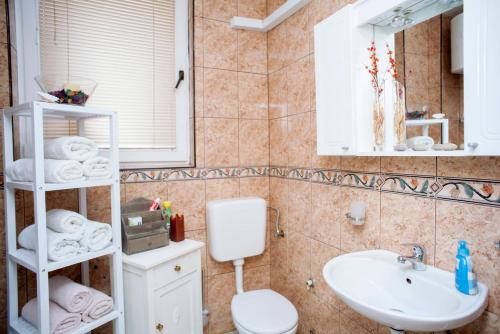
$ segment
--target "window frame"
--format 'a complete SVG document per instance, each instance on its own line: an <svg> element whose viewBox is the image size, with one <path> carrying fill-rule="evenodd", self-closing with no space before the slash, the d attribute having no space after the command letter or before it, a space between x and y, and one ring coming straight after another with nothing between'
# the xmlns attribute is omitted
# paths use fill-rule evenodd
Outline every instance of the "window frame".
<svg viewBox="0 0 500 334"><path fill-rule="evenodd" d="M176 149L120 149L120 169L160 168L179 167L194 167L194 127L193 106L192 53L192 1L175 0L175 42L176 46L175 59L175 72L184 71L184 79L176 90ZM39 89L34 78L40 71L39 0L9 0L9 7L14 9L15 34L12 43L15 47L17 67L14 78L17 97L16 104L37 100L36 93ZM30 156L31 131L27 131L28 122L21 117L19 121L19 132L21 156Z"/></svg>

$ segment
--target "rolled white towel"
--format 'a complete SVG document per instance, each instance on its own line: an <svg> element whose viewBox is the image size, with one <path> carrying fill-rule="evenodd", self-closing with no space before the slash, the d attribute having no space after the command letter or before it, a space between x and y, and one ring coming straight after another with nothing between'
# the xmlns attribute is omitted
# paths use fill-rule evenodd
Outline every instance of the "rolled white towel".
<svg viewBox="0 0 500 334"><path fill-rule="evenodd" d="M47 212L47 227L56 232L63 233L79 233L79 235L83 235L83 230L88 220L83 216L75 212L67 210L61 209L54 209Z"/></svg>
<svg viewBox="0 0 500 334"><path fill-rule="evenodd" d="M48 259L52 261L60 261L74 257L81 253L86 252L86 248L82 247L81 246L78 241L82 238L83 234L81 233L58 233L47 228L46 230ZM37 239L37 228L35 224L32 224L22 230L18 237L18 241L21 247L31 250L36 251Z"/></svg>
<svg viewBox="0 0 500 334"><path fill-rule="evenodd" d="M114 306L113 299L109 296L100 291L96 290L92 288L89 288L91 292L93 299L92 303L82 314L82 322L91 322L107 314L112 311Z"/></svg>
<svg viewBox="0 0 500 334"><path fill-rule="evenodd" d="M46 139L44 142L44 150L45 158L64 160L71 160L84 161L96 156L98 153L98 148L96 143L88 138L77 136L65 136L54 139Z"/></svg>
<svg viewBox="0 0 500 334"><path fill-rule="evenodd" d="M54 302L49 301L49 310L50 334L66 334L73 333L75 329L81 325L81 313L69 313ZM37 300L35 297L23 306L21 314L24 319L31 324L36 327L37 325Z"/></svg>
<svg viewBox="0 0 500 334"><path fill-rule="evenodd" d="M107 247L110 243L112 239L112 229L109 224L101 223L90 220L89 219L82 238L79 242L81 246L89 251L98 251L103 249Z"/></svg>
<svg viewBox="0 0 500 334"><path fill-rule="evenodd" d="M83 163L83 172L84 176L88 179L105 179L110 178L112 174L111 169L111 164L109 159L101 156L97 156L86 160Z"/></svg>
<svg viewBox="0 0 500 334"><path fill-rule="evenodd" d="M84 180L83 173L83 166L78 161L72 160L62 160L44 159L45 178L45 182L50 183L61 183L74 182ZM26 182L33 181L33 159L20 159L13 162L7 169L6 173L13 181L22 181Z"/></svg>
<svg viewBox="0 0 500 334"><path fill-rule="evenodd" d="M92 304L94 300L91 292L89 288L83 285L74 282L65 276L57 275L49 279L49 296L50 300L56 303L68 312L81 313L88 309Z"/></svg>

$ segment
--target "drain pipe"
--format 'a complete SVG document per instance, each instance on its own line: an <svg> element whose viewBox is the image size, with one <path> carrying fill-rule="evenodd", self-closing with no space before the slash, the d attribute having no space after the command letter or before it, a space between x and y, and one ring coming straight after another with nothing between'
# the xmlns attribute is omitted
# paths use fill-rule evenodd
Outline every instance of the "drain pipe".
<svg viewBox="0 0 500 334"><path fill-rule="evenodd" d="M237 294L241 294L244 293L243 284L243 269L244 259L238 259L233 261L233 265L235 266L236 289Z"/></svg>
<svg viewBox="0 0 500 334"><path fill-rule="evenodd" d="M208 325L209 317L209 312L207 308L206 307L206 301L204 297L205 295L204 291L205 289L205 276L203 270L202 272L202 313L203 327L205 327Z"/></svg>
<svg viewBox="0 0 500 334"><path fill-rule="evenodd" d="M405 334L405 331L403 330L399 330L392 328L390 328L390 333L393 334Z"/></svg>

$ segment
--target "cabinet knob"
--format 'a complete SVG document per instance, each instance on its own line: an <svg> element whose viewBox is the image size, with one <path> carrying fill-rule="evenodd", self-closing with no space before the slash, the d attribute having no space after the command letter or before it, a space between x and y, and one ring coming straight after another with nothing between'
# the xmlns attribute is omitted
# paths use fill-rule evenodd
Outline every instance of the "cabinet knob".
<svg viewBox="0 0 500 334"><path fill-rule="evenodd" d="M479 144L476 142L471 142L467 144L468 147L472 149L476 149L477 148Z"/></svg>
<svg viewBox="0 0 500 334"><path fill-rule="evenodd" d="M344 146L343 145L342 150L346 151L350 149L349 148L348 146Z"/></svg>
<svg viewBox="0 0 500 334"><path fill-rule="evenodd" d="M158 323L156 326L156 330L159 331L163 331L164 326L162 325L164 324Z"/></svg>
<svg viewBox="0 0 500 334"><path fill-rule="evenodd" d="M181 266L180 265L176 265L174 268L174 269L176 272L180 272L181 270Z"/></svg>

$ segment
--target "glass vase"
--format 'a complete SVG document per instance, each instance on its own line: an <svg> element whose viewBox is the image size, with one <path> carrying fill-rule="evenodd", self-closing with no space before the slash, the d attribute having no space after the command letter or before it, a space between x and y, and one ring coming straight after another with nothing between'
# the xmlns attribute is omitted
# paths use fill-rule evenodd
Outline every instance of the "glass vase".
<svg viewBox="0 0 500 334"><path fill-rule="evenodd" d="M385 120L384 101L384 97L383 93L375 92L373 108L373 129L374 143L374 147L376 151L382 151L384 148L384 130L385 132L384 126Z"/></svg>
<svg viewBox="0 0 500 334"><path fill-rule="evenodd" d="M406 112L405 103L405 89L404 85L394 79L392 87L392 92L394 111L394 123L393 127L394 141L395 149L400 150L406 149L406 121L405 117Z"/></svg>

